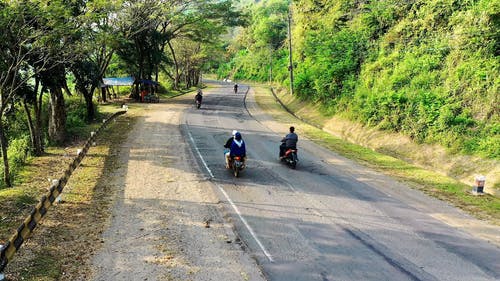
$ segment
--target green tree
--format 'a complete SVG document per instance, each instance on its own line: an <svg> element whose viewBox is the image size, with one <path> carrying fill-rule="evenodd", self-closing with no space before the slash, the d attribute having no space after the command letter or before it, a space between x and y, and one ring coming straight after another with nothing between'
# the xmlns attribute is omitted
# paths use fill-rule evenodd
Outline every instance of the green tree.
<svg viewBox="0 0 500 281"><path fill-rule="evenodd" d="M49 69L48 60L49 60L48 49L45 44L46 29L37 25L41 19L37 6L24 1L0 2L0 142L3 165L3 183L8 187L12 186L7 150L8 142L3 120L5 111L22 88L31 78L39 73L41 69ZM33 68L30 64L35 57L38 68Z"/></svg>
<svg viewBox="0 0 500 281"><path fill-rule="evenodd" d="M75 88L84 98L86 103L87 121L92 121L95 117L95 107L93 103L93 97L95 92L103 80L105 74L118 46L118 43L122 38L118 28L120 25L119 21L121 18L115 16L120 7L118 1L81 1L80 11L78 11L80 24L79 32L74 34L75 54L75 58L72 62L69 67L75 78ZM102 100L106 102L106 95L103 91Z"/></svg>
<svg viewBox="0 0 500 281"><path fill-rule="evenodd" d="M193 42L205 44L215 44L227 27L242 24L242 15L232 7L231 1L206 1L196 0L180 2L174 1L166 1L160 2L143 0L132 2L123 15L129 21L123 21L122 31L126 40L122 41L118 53L138 78L152 79L152 77L157 78L160 68L164 69L169 77L173 80L174 88L178 89L181 75L186 77L199 72L200 65L193 66L187 61L179 61L176 48L184 42ZM192 79L185 79L185 81L192 81ZM173 43L178 38L179 42Z"/></svg>
<svg viewBox="0 0 500 281"><path fill-rule="evenodd" d="M287 18L289 7L289 0L272 0L270 1L262 1L247 8L251 10L251 17L249 21L248 26L239 33L228 48L230 54L233 58L233 67L224 73L218 74L225 77L232 76L236 79L241 78L253 79L265 81L271 76L278 76L286 70L280 61L285 54L282 50L286 48L287 28Z"/></svg>

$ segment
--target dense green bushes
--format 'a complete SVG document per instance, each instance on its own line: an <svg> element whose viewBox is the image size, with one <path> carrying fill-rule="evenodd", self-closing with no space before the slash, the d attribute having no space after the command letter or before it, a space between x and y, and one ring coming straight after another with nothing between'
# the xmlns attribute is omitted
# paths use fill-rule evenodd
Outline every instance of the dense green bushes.
<svg viewBox="0 0 500 281"><path fill-rule="evenodd" d="M447 147L454 153L475 154L492 158L500 158L500 1L479 0L475 1L428 0L415 2L395 1L320 1L300 0L293 3L293 44L296 93L303 98L322 103L328 112L340 114L378 128L403 133L411 137L417 142L438 143ZM233 53L232 60L223 72L234 77L266 81L268 77L263 70L269 69L269 60L264 58L266 39L253 38L237 46L239 51ZM287 86L288 80L286 39L282 38L281 50L276 52L273 61L274 80ZM254 17L251 25L241 38L249 38L248 33L260 24L261 19ZM287 5L288 1L261 1L255 9L268 9L267 2L278 2ZM285 22L287 9L282 9L280 18Z"/></svg>
<svg viewBox="0 0 500 281"><path fill-rule="evenodd" d="M11 178L15 180L17 175L32 154L32 146L28 132L27 120L21 105L16 105L4 119L7 129L9 165ZM71 96L66 99L67 118L66 127L69 136L72 138L67 141L73 141L79 138L84 138L88 136L89 127L86 121L86 106L81 97ZM47 145L49 141L46 134L46 124L44 124L44 143ZM0 188L4 187L3 178L0 176ZM45 116L41 118L47 122L49 117ZM0 165L0 173L3 173L3 165ZM47 107L47 101L44 101L44 108ZM43 114L48 114L45 109Z"/></svg>
<svg viewBox="0 0 500 281"><path fill-rule="evenodd" d="M86 123L87 113L85 103L73 98L74 99L66 99L66 107L68 111L67 113L66 126L66 130L69 136L76 136L81 135L82 129L86 127L87 121ZM97 110L97 107L94 108Z"/></svg>

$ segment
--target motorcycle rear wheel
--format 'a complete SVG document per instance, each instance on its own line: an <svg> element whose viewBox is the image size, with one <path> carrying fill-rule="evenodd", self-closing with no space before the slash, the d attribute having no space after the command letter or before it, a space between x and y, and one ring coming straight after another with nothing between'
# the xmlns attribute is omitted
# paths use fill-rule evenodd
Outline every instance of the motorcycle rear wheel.
<svg viewBox="0 0 500 281"><path fill-rule="evenodd" d="M297 157L295 153L291 155L291 159L292 158L290 165L291 164L292 169L295 169L297 164Z"/></svg>

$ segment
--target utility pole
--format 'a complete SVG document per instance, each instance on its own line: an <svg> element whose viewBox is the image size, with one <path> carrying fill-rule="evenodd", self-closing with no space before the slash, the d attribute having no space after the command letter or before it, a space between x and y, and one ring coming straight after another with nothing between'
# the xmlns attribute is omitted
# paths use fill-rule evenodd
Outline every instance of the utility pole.
<svg viewBox="0 0 500 281"><path fill-rule="evenodd" d="M269 84L272 84L273 76L272 70L273 64L272 58L273 50L271 46L270 51L270 59L269 64L270 62L269 73Z"/></svg>
<svg viewBox="0 0 500 281"><path fill-rule="evenodd" d="M291 6L289 7L288 16L288 29L289 57L289 63L290 81L290 94L294 95L293 86L293 80L294 82L293 73L293 69L292 50L292 42L291 35L292 37L291 30Z"/></svg>

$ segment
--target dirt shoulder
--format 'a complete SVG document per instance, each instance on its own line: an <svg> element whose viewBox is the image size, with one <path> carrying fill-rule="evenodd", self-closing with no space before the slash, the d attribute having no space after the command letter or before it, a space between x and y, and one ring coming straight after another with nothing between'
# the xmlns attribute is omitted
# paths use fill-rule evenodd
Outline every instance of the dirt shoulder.
<svg viewBox="0 0 500 281"><path fill-rule="evenodd" d="M119 117L109 124L97 137L96 143L92 146L78 168L73 173L65 187L61 196L62 202L53 205L35 229L31 237L27 240L9 263L6 269L7 280L72 280L85 279L88 274L87 261L95 248L99 247L103 224L109 212L108 203L113 192L106 183L106 171L115 165L115 147L122 140L122 136L134 122L134 115L129 113ZM40 197L46 194L50 185L50 181L61 177L65 170L76 155L77 149L82 148L82 143L74 143L73 145L63 148L52 147L47 149L43 156L31 159L25 167L15 186L11 189L2 190L2 198L6 200L8 204L3 204L0 213L3 227L0 240L6 241L36 204ZM104 110L110 114L115 112L119 109L119 105L107 105ZM13 193L11 197L4 196L9 192Z"/></svg>

